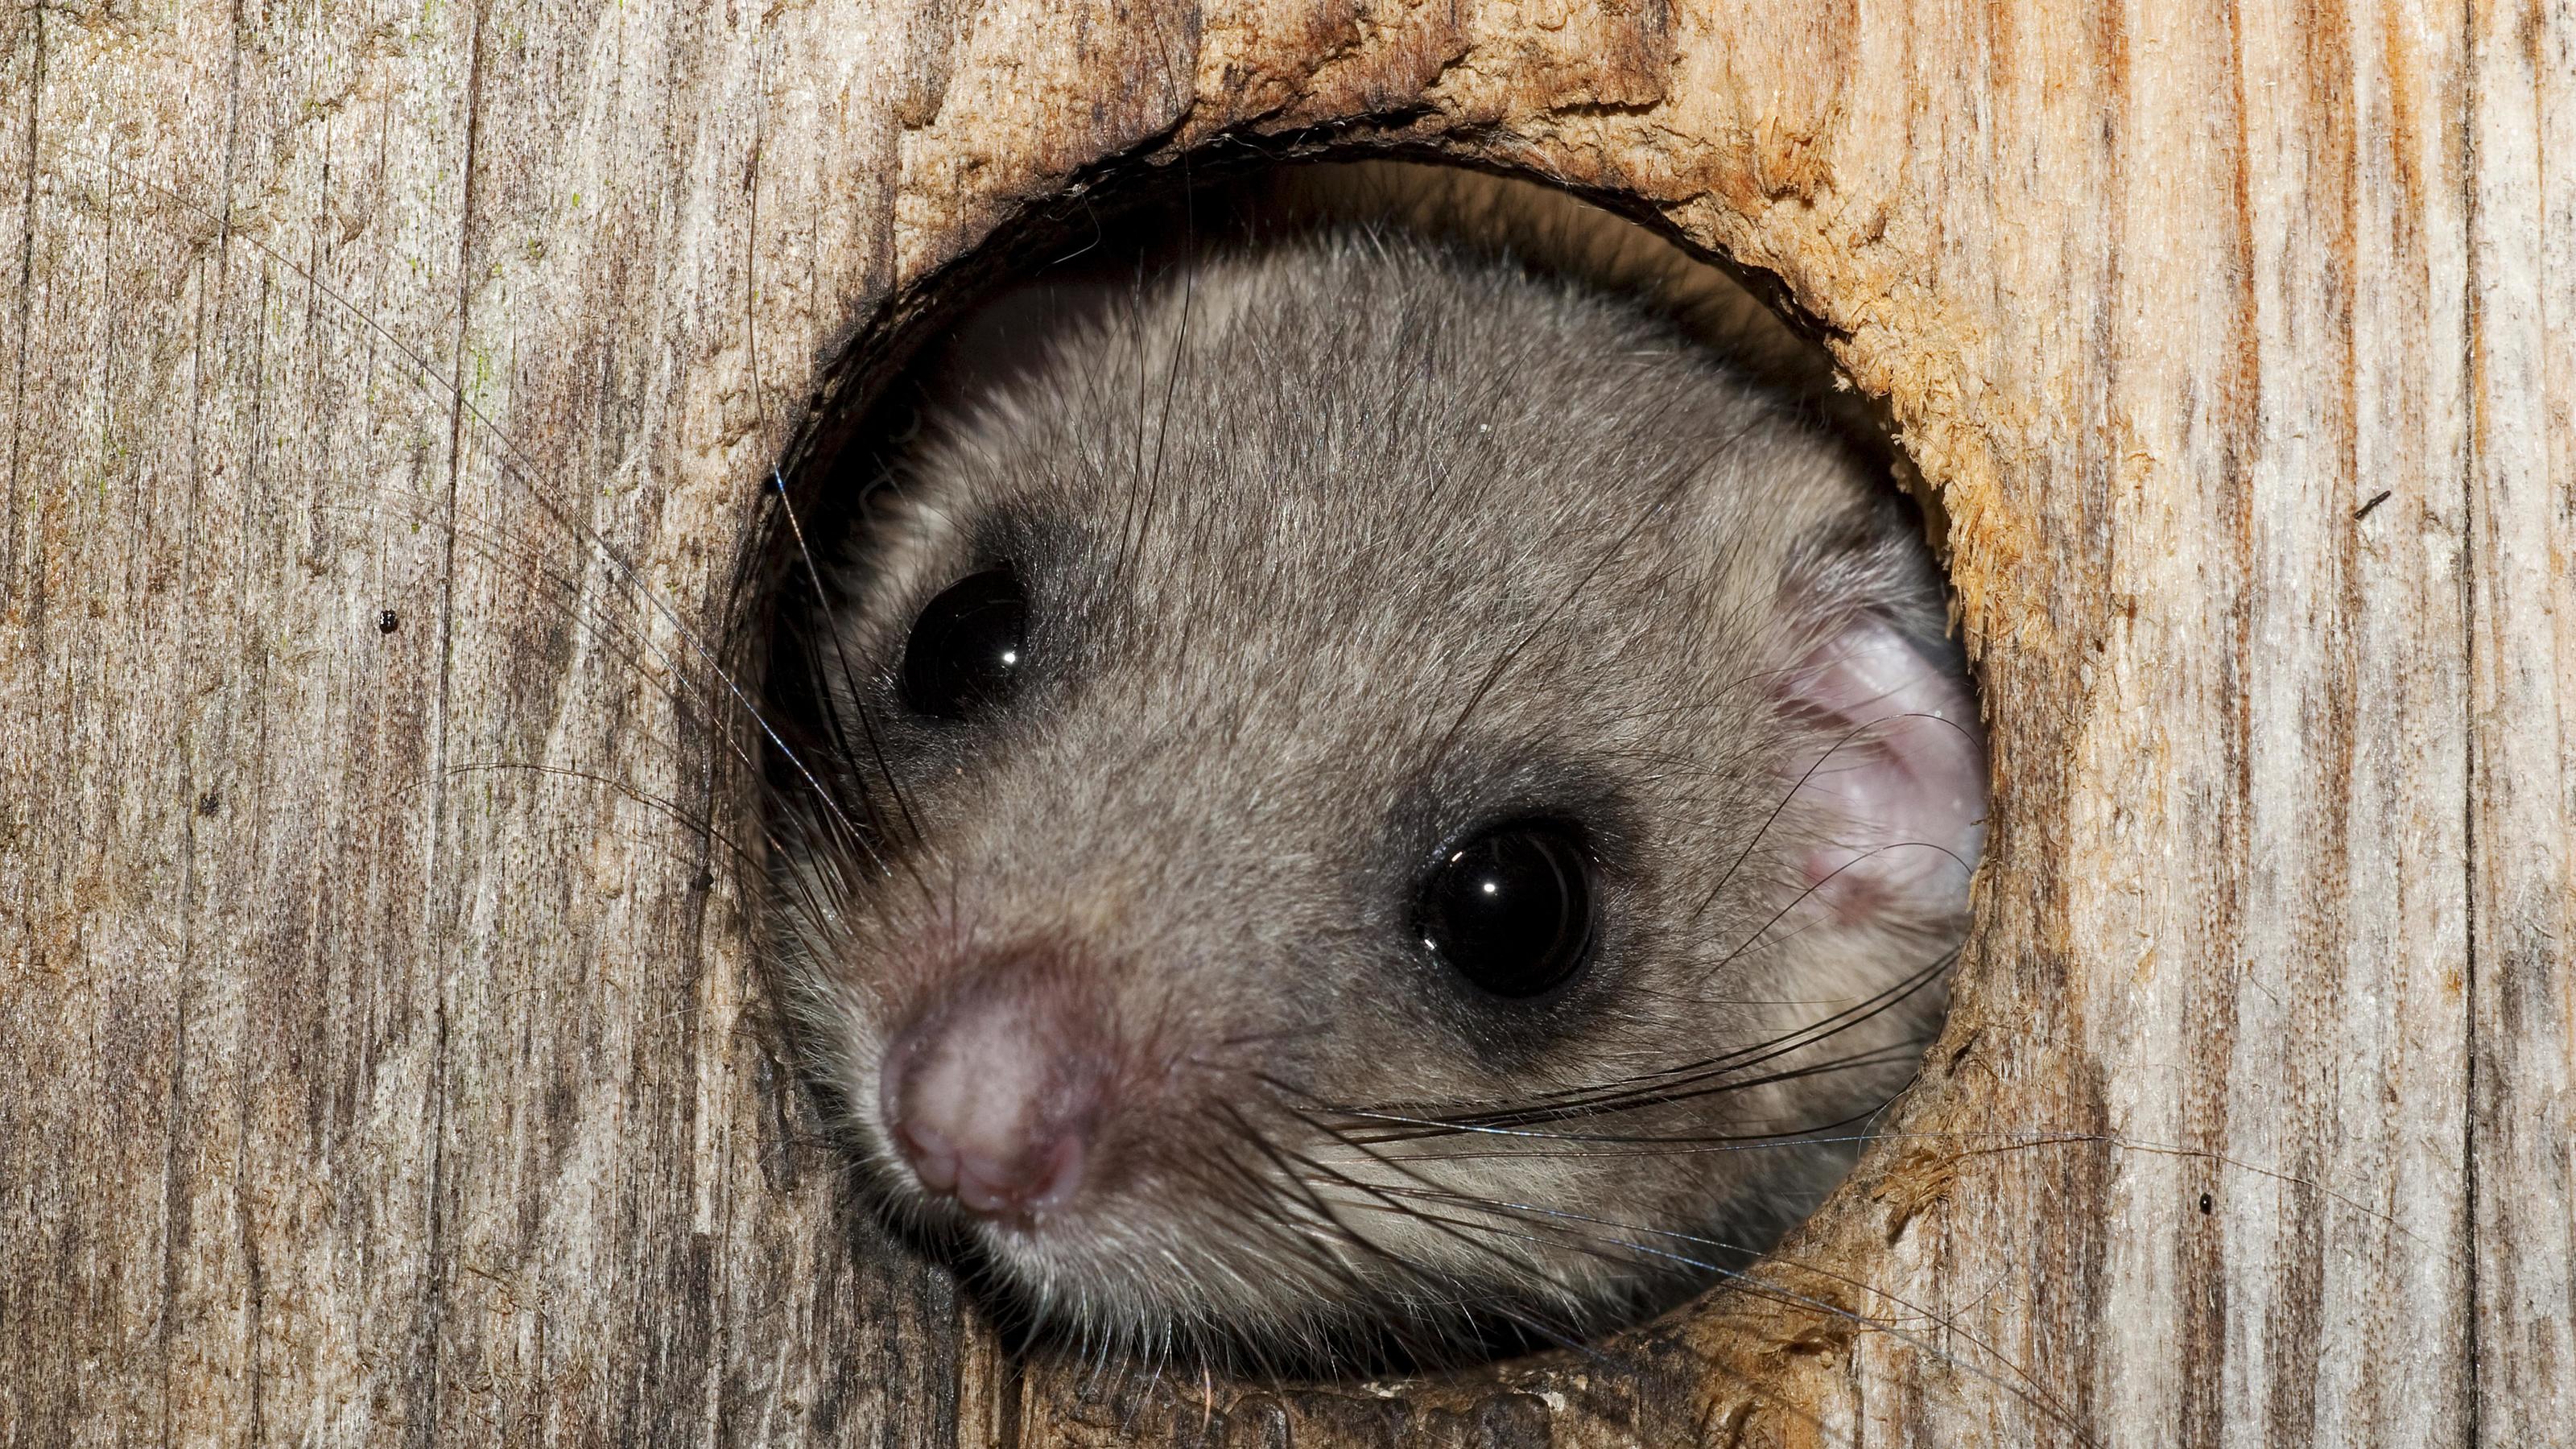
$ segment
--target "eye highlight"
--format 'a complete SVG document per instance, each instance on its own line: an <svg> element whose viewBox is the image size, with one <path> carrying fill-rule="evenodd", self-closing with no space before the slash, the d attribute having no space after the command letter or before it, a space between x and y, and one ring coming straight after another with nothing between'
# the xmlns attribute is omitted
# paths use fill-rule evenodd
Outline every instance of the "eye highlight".
<svg viewBox="0 0 2576 1449"><path fill-rule="evenodd" d="M1015 567L1005 564L965 576L930 600L916 617L906 641L901 668L901 689L906 705L919 715L958 721L1003 697L1026 661L1029 607L1026 593Z"/></svg>
<svg viewBox="0 0 2576 1449"><path fill-rule="evenodd" d="M1492 827L1453 846L1432 867L1423 881L1417 909L1418 934L1435 957L1482 991L1508 1000L1539 996L1574 978L1588 961L1596 931L1595 868L1589 854L1570 829L1545 821L1520 821Z"/></svg>

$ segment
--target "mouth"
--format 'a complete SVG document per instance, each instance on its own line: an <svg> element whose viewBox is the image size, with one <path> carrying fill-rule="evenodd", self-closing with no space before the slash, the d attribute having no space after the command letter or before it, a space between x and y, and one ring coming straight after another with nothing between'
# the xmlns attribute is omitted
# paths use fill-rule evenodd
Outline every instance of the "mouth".
<svg viewBox="0 0 2576 1449"><path fill-rule="evenodd" d="M1165 1053L1122 1038L1053 983L1073 973L1015 958L1010 972L991 972L902 1015L886 1036L848 1055L847 1099L880 1217L916 1247L949 1263L1005 1332L1095 1349L1109 1345L1263 1368L1313 1360L1338 1366L1480 1357L1497 1336L1532 1346L1569 1339L1596 1320L1614 1283L1580 1254L1582 1231L1516 1204L1580 1192L1580 1186L1372 1146L1290 1100L1274 1103L1165 1066Z"/></svg>
<svg viewBox="0 0 2576 1449"><path fill-rule="evenodd" d="M1673 1301L1687 1286L1681 1257L1653 1251L1614 1274L1581 1248L1587 1233L1548 1230L1556 1215L1513 1210L1524 1198L1494 1184L1342 1181L1336 1189L1256 1171L1248 1161L1227 1169L1173 1166L1143 1176L1131 1171L1068 1202L1011 1211L980 1211L963 1193L933 1193L889 1139L870 1154L882 1205L916 1247L947 1264L1006 1339L1053 1349L1202 1362L1228 1372L1302 1376L1426 1369L1489 1360L1581 1341L1644 1303ZM1321 1145L1288 1141L1270 1149L1292 1160Z"/></svg>

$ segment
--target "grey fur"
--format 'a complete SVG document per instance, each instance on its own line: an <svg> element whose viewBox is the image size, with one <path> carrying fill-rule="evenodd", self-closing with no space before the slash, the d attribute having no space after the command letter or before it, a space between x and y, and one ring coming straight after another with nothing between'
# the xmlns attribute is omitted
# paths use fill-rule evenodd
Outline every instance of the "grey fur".
<svg viewBox="0 0 2576 1449"><path fill-rule="evenodd" d="M1180 1340L1311 1362L1361 1340L1430 1352L1507 1333L1570 1337L1672 1300L1804 1214L1849 1163L1847 1140L1905 1080L1940 1007L1935 973L1965 928L1964 875L1867 921L1817 924L1801 914L1797 854L1838 827L1798 779L1851 742L1852 726L1784 703L1784 679L1857 616L1879 617L1942 658L1943 601L1919 540L1848 455L1652 312L1488 254L1363 229L1198 261L1053 338L1017 378L934 416L865 537L833 570L829 618L812 621L819 682L848 748L837 770L874 820L853 840L801 794L783 795L770 922L810 1056L894 1212L965 1232L1012 1300L1049 1326L1151 1346ZM876 1113L877 1065L892 1032L991 971L1042 971L1038 1050L1097 1051L1115 1063L1094 1191L1033 1235L958 1222L906 1180ZM1423 959L1409 924L1417 877L1437 849L1476 824L1527 814L1579 819L1601 856L1605 923L1593 968L1559 1000L1486 1002ZM1019 565L1034 600L1029 684L987 718L942 725L908 716L891 678L917 610L956 577L1002 557ZM1608 1084L1636 1097L1616 1109L1410 1136L1405 1126L1554 1101Z"/></svg>

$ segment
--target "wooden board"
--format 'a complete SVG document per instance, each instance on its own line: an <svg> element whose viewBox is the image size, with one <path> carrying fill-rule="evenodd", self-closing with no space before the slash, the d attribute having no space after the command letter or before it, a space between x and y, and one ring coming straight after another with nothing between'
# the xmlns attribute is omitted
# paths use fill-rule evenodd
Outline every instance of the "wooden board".
<svg viewBox="0 0 2576 1449"><path fill-rule="evenodd" d="M171 0L0 13L0 437L0 1443L1671 1443L2532 1444L2576 1424L2576 854L2576 11L2563 0L2461 7L1651 0L1076 0L217 5ZM994 230L1116 174L1258 145L1417 148L1589 187L1782 281L1939 490L1994 726L1999 818L1958 1010L1892 1141L1760 1279L1585 1357L1431 1382L1262 1392L1012 1362L936 1274L885 1247L850 1209L779 1056L728 855L746 834L743 720L712 681L775 464L812 415Z"/></svg>

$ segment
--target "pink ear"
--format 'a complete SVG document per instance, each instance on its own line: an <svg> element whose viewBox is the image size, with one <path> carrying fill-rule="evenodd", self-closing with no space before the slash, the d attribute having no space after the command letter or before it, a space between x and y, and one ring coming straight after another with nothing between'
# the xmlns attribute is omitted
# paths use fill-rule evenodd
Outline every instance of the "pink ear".
<svg viewBox="0 0 2576 1449"><path fill-rule="evenodd" d="M1914 647L1886 621L1863 615L1815 650L1785 678L1792 711L1822 723L1821 744L1807 757L1786 762L1802 801L1820 809L1821 841L1801 856L1802 888L1842 923L1908 926L1954 915L1967 907L1966 886L1981 847L1987 803L1987 775L1983 735L1966 683Z"/></svg>

